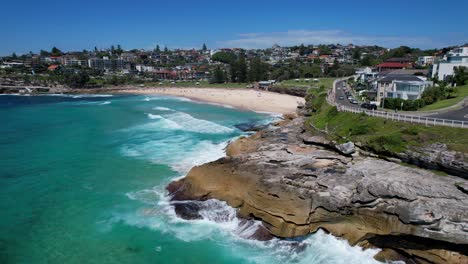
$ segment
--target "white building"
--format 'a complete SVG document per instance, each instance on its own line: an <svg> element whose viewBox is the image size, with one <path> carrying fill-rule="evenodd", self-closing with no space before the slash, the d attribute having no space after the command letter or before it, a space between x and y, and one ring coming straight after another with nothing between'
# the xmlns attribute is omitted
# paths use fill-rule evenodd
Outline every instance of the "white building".
<svg viewBox="0 0 468 264"><path fill-rule="evenodd" d="M155 71L155 68L152 66L140 65L136 65L135 67L138 72L151 72Z"/></svg>
<svg viewBox="0 0 468 264"><path fill-rule="evenodd" d="M431 65L433 64L435 60L435 56L421 56L423 57L419 57L417 62L418 62L419 65L424 65L422 66Z"/></svg>
<svg viewBox="0 0 468 264"><path fill-rule="evenodd" d="M379 103L381 99L386 98L400 98L406 100L413 100L420 99L422 94L425 90L427 88L433 85L433 82L429 81L424 77L419 76L403 75L389 75L377 81L377 95L376 99Z"/></svg>
<svg viewBox="0 0 468 264"><path fill-rule="evenodd" d="M360 83L364 83L371 79L375 78L377 76L378 72L374 72L371 67L367 67L359 69L355 72L356 74L354 78L354 81L358 81L358 79Z"/></svg>
<svg viewBox="0 0 468 264"><path fill-rule="evenodd" d="M454 67L459 67L461 66L468 67L468 46L464 46L462 47L456 48L450 51L444 58L433 65L432 72L432 77L437 79L441 81L454 74Z"/></svg>

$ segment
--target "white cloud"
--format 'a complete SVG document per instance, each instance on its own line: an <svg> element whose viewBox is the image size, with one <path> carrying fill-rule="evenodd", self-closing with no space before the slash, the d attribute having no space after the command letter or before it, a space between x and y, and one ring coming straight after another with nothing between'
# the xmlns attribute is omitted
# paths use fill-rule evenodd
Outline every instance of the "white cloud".
<svg viewBox="0 0 468 264"><path fill-rule="evenodd" d="M339 30L291 30L283 32L253 33L239 34L237 39L222 41L217 42L219 47L236 47L250 49L271 47L274 43L284 46L298 45L302 43L307 44L347 44L352 43L358 45L377 45L391 48L403 45L414 47L427 48L440 47L449 44L438 41L434 42L431 38L418 36L412 37L382 36L376 36L354 34Z"/></svg>

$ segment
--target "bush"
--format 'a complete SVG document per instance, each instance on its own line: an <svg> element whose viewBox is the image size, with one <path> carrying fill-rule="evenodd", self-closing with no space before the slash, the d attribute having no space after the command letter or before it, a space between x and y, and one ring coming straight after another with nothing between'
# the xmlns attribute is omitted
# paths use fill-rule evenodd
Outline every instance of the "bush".
<svg viewBox="0 0 468 264"><path fill-rule="evenodd" d="M374 149L379 152L389 152L387 151L395 152L399 152L403 150L404 148L404 143L402 139L400 134L392 134L388 135L384 135L376 137L370 140L369 142Z"/></svg>
<svg viewBox="0 0 468 264"><path fill-rule="evenodd" d="M364 123L363 124L359 124L355 125L351 128L350 129L350 134L351 136L356 135L363 135L368 134L372 130L370 126L368 124Z"/></svg>

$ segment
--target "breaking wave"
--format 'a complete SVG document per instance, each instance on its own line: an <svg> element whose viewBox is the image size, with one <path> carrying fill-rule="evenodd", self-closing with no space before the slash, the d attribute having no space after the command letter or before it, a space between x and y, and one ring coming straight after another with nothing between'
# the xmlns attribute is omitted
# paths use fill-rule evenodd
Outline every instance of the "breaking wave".
<svg viewBox="0 0 468 264"><path fill-rule="evenodd" d="M220 134L231 133L235 131L234 129L209 121L201 119L197 119L189 114L181 112L177 112L173 114L163 115L158 115L147 113L148 118L157 121L149 123L136 127L136 129L146 129L159 130L163 129L170 130L182 130L188 132L211 134Z"/></svg>
<svg viewBox="0 0 468 264"><path fill-rule="evenodd" d="M155 107L152 109L160 111L175 111L171 109L170 108L162 107L161 107Z"/></svg>

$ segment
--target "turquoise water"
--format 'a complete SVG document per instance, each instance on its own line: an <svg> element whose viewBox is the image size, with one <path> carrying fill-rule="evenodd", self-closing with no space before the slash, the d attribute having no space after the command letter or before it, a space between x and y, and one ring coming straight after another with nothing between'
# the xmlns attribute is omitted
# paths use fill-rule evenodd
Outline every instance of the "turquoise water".
<svg viewBox="0 0 468 264"><path fill-rule="evenodd" d="M235 210L218 201L211 200L203 203L203 220L187 221L177 218L168 202L164 188L171 180L185 175L192 166L216 159L223 155L226 142L243 134L234 125L247 122L264 123L272 119L269 115L192 102L181 98L133 96L104 96L81 95L77 96L0 96L0 263L274 263L372 263L373 250L362 250L321 232L295 241L274 240L267 243L243 239L256 229L258 222L240 222L235 216Z"/></svg>

